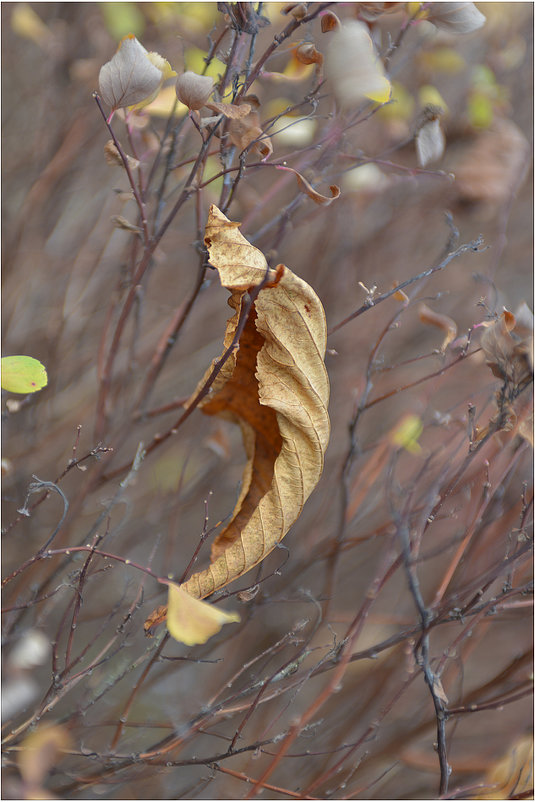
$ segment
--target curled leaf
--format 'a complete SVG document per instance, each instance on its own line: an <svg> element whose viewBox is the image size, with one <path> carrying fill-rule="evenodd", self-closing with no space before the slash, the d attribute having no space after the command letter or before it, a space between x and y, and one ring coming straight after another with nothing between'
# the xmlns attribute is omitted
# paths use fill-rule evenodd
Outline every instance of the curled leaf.
<svg viewBox="0 0 535 802"><path fill-rule="evenodd" d="M8 356L1 359L1 388L9 392L24 394L36 392L46 386L48 381L46 369L42 363L32 357L26 356Z"/></svg>
<svg viewBox="0 0 535 802"><path fill-rule="evenodd" d="M175 88L178 99L191 110L200 110L206 103L213 90L214 81L212 77L199 75L191 71L188 71L178 76Z"/></svg>
<svg viewBox="0 0 535 802"><path fill-rule="evenodd" d="M281 264L276 271L270 271L268 284L258 293L239 341L239 347L224 364L212 387L212 392L198 405L205 414L216 415L240 425L247 457L240 494L230 522L213 542L210 567L192 576L182 587L193 597L203 598L242 575L265 558L282 539L299 515L305 502L321 476L330 427L327 410L329 384L324 362L326 331L324 310L312 288ZM233 342L247 290L258 285L266 278L267 264L264 255L250 244L238 230L238 224L229 221L216 206L211 206L204 237L212 265L219 271L221 283L232 292L228 303L236 312L228 322L224 344L225 349ZM210 368L198 387L205 384Z"/></svg>
<svg viewBox="0 0 535 802"><path fill-rule="evenodd" d="M375 51L373 43L365 25L357 21L348 21L340 30L335 30L329 40L325 56L326 75L331 81L336 98L343 108L351 108L365 98L381 103L385 102L390 98L391 86L384 73L384 69Z"/></svg>
<svg viewBox="0 0 535 802"><path fill-rule="evenodd" d="M245 96L243 100L247 101L234 108L245 107L249 109L245 116L233 116L230 121L229 126L229 135L232 142L241 152L251 145L261 154L263 162L273 153L273 148L270 137L265 135L260 125L260 119L257 109L259 105L258 99L254 96ZM222 107L225 104L217 104Z"/></svg>
<svg viewBox="0 0 535 802"><path fill-rule="evenodd" d="M240 621L240 616L236 613L227 613L216 606L193 597L181 586L170 583L168 595L167 624L168 630L174 639L189 646L200 644L204 643L221 629L223 625L230 623L236 623Z"/></svg>
<svg viewBox="0 0 535 802"><path fill-rule="evenodd" d="M418 309L420 320L424 323L434 326L445 332L445 338L440 348L444 352L448 345L454 340L457 335L457 325L453 319L446 315L438 313L422 302Z"/></svg>
<svg viewBox="0 0 535 802"><path fill-rule="evenodd" d="M158 92L164 79L164 74L161 63L155 64L155 57L159 54L149 54L133 34L128 34L121 41L113 58L102 67L99 74L99 92L105 102L114 110L135 105L145 101L150 102ZM163 62L167 63L162 57L158 57Z"/></svg>
<svg viewBox="0 0 535 802"><path fill-rule="evenodd" d="M480 12L473 2L432 2L427 5L427 20L438 28L456 34L461 34L470 33L480 28L485 24L486 20L485 16Z"/></svg>
<svg viewBox="0 0 535 802"><path fill-rule="evenodd" d="M284 165L276 165L277 169L292 172L296 177L300 190L319 205L327 206L340 196L341 189L336 185L331 185L329 188L331 192L331 197L327 196L320 193L312 187L310 183L299 172L294 169Z"/></svg>

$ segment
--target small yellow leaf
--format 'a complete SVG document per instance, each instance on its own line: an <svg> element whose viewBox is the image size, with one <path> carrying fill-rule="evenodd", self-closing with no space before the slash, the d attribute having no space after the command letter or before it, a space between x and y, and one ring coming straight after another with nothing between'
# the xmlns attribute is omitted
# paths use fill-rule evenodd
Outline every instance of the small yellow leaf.
<svg viewBox="0 0 535 802"><path fill-rule="evenodd" d="M167 620L167 628L174 639L189 646L200 644L204 643L221 629L223 625L230 623L238 623L241 619L237 613L227 613L210 603L194 598L180 586L175 584L169 584Z"/></svg>
<svg viewBox="0 0 535 802"><path fill-rule="evenodd" d="M3 389L9 392L24 394L36 392L47 385L47 373L44 365L34 358L27 356L9 356L1 358L1 385Z"/></svg>
<svg viewBox="0 0 535 802"><path fill-rule="evenodd" d="M423 430L423 425L421 419L416 415L409 414L402 419L397 427L392 431L390 436L393 444L403 448L411 453L421 453L421 447L417 441Z"/></svg>

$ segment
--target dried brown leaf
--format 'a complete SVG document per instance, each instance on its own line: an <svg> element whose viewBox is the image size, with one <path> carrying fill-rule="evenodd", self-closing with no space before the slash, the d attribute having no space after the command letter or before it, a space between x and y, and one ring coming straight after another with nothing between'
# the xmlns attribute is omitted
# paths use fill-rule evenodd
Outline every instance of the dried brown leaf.
<svg viewBox="0 0 535 802"><path fill-rule="evenodd" d="M220 416L240 425L247 457L240 495L230 522L213 543L210 567L191 577L182 587L192 596L202 599L242 575L265 558L286 534L299 515L305 502L320 478L329 434L328 402L329 384L324 362L326 331L324 312L320 301L312 289L283 265L270 273L270 283L259 292L239 342L239 348L224 365L212 387L212 393L198 405L205 414ZM224 349L231 344L235 335L246 291L262 282L266 275L267 264L264 255L250 244L238 230L238 224L229 221L216 206L211 206L205 234L211 264L219 271L221 283L232 292L228 303L236 312L227 324ZM211 367L199 385L203 387Z"/></svg>

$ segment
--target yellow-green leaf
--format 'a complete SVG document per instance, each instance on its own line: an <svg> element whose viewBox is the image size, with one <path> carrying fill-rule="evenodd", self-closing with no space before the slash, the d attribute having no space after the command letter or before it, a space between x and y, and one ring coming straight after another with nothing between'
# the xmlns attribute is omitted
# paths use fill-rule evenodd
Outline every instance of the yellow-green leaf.
<svg viewBox="0 0 535 802"><path fill-rule="evenodd" d="M43 364L32 357L20 355L21 356L10 356L1 358L1 387L8 392L24 394L36 392L47 385L47 373Z"/></svg>

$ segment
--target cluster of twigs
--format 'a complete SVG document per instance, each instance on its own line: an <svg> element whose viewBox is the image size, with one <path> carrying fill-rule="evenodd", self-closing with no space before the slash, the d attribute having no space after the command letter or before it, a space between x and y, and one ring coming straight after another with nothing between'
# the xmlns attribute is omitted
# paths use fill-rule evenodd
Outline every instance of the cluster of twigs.
<svg viewBox="0 0 535 802"><path fill-rule="evenodd" d="M396 798L397 777L405 795L424 793L450 798L483 794L485 767L504 741L475 752L472 765L463 765L462 738L478 738L477 718L523 704L531 692L528 636L514 649L506 633L522 634L531 588L529 575L533 497L526 483L529 445L513 431L497 416L481 438L474 437L475 420L486 422L496 383L481 364L471 370L481 350L470 329L461 347L445 355L434 350L382 366L379 359L397 326L412 310L433 277L444 274L458 258L485 250L481 238L458 246L456 230L433 265L419 265L392 288L381 283L358 308L333 321L330 344L341 342L359 318L380 320L379 332L366 338L366 371L350 381L360 388L348 420L333 415L333 452L324 483L293 535L244 583L217 595L239 605L243 622L201 647L185 650L161 631L147 641L141 626L159 591L154 579L185 579L218 525L210 526L209 501L204 501L202 529L192 550L169 566L166 530L172 531L185 479L182 471L176 500L159 527L137 526L130 536L118 516L122 504L130 505L164 444L181 432L223 365L224 357L194 399L168 398L153 408L148 404L193 315L202 305L202 291L210 270L202 243L208 189L222 177L218 207L229 215L245 184L289 161L324 180L337 178L336 152L346 135L372 118L371 103L344 115L332 111L313 143L260 163L246 150L239 154L225 136L225 120L203 131L191 116L169 118L150 162L144 161L138 134L128 119L109 122L97 93L94 98L122 162L136 206L135 234L128 247L128 269L110 295L97 356L93 446L79 458L80 426L76 432L72 457L52 482L34 477L23 504L5 525L6 551L13 550L17 529L28 517L32 524L56 495L63 501L62 514L37 547L10 561L4 584L4 636L10 648L34 629L45 631L51 653L33 668L39 689L31 704L22 704L3 725L7 775L14 783L29 734L55 722L70 738L56 764L44 765L41 782L60 798L86 798L96 792L113 799L126 787L139 798L266 797L307 799ZM265 41L261 8L248 3L222 4L222 22L210 41L207 66L230 36L219 95L234 102L248 93L269 59L304 30L306 34L331 3L312 4ZM156 252L165 235L191 205L194 217L192 239L196 244L196 276L189 294L164 323L136 375L135 393L122 389L126 364L132 364L131 330L138 331L141 307L157 272ZM470 387L439 417L426 410L418 452L397 441L386 424L368 437L369 417L419 390L424 394L462 385ZM307 198L297 192L249 237L265 250L280 248ZM315 117L328 92L320 82L284 113L306 108ZM29 668L8 664L5 693L17 693L15 680ZM221 160L220 173L205 179L206 160L216 152ZM385 57L394 59L408 27L405 19ZM486 657L501 637L507 645L495 667ZM179 417L157 432L154 420L179 410ZM431 363L431 367L404 381L402 369ZM370 159L355 155L354 163L387 163L381 153ZM103 508L88 523L85 517L97 497ZM281 114L264 123L266 133ZM255 300L252 292L241 325ZM140 161L137 173L129 156Z"/></svg>

